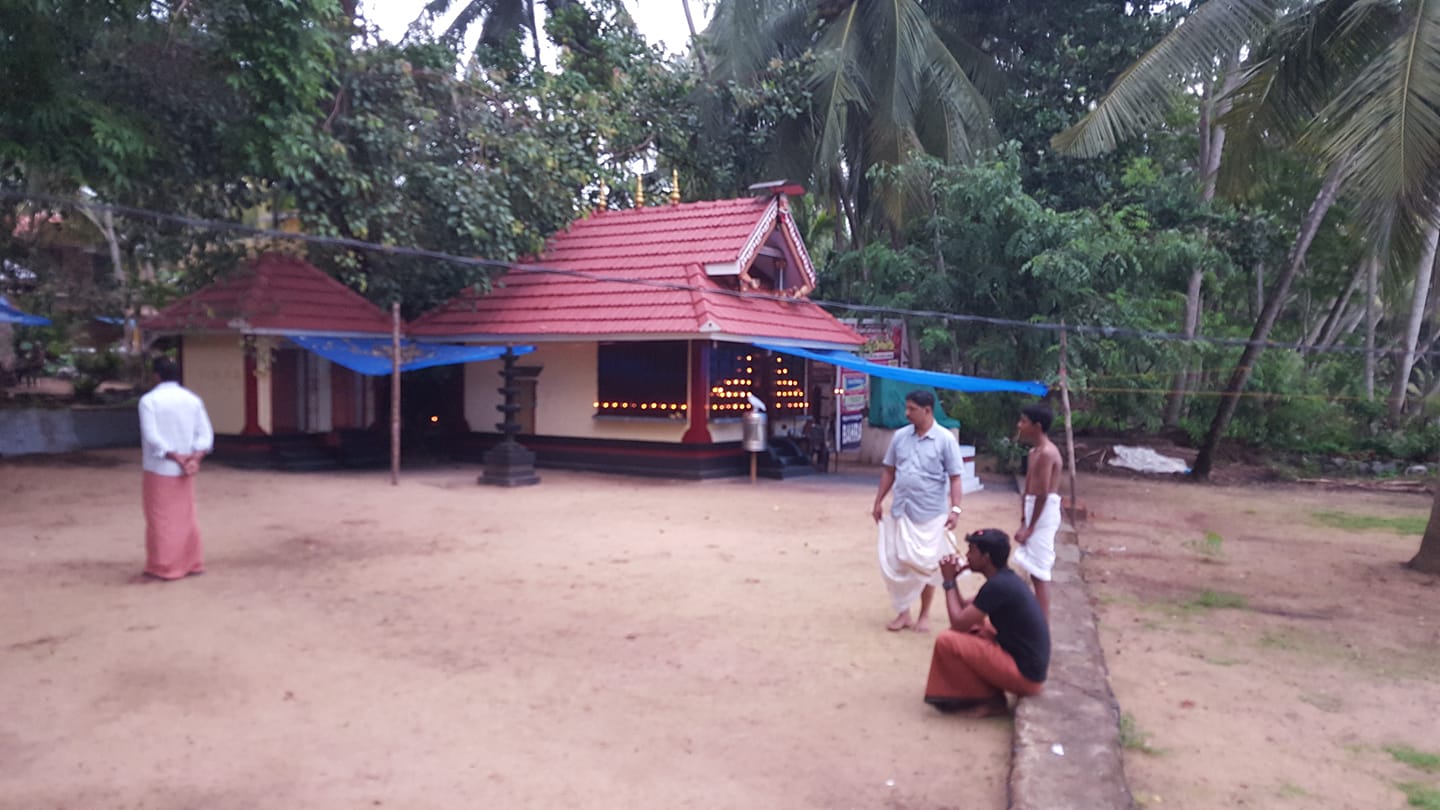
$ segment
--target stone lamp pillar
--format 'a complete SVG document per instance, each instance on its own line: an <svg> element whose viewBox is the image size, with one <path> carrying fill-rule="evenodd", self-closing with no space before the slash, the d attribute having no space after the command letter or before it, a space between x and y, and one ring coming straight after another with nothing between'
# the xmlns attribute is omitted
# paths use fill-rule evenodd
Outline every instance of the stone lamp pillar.
<svg viewBox="0 0 1440 810"><path fill-rule="evenodd" d="M479 479L480 484L512 487L538 484L540 480L534 468L535 453L523 447L515 438L521 428L514 416L523 408L516 401L519 390L515 381L523 373L515 366L516 356L511 348L507 348L500 373L504 383L498 390L504 397L503 404L496 406L503 415L503 421L495 425L502 435L501 441L483 455L484 469Z"/></svg>

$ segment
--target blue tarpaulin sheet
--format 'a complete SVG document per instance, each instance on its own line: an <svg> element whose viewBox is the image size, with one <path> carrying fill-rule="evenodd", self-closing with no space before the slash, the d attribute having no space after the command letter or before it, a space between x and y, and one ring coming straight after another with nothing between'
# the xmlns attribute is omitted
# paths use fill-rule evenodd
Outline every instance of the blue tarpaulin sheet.
<svg viewBox="0 0 1440 810"><path fill-rule="evenodd" d="M981 392L1013 392L1042 397L1048 393L1048 386L1038 381L1018 381L984 378L883 365L870 362L852 353L830 350L811 350L756 342L757 347L790 355L799 356L862 372L874 376L942 389L976 393Z"/></svg>
<svg viewBox="0 0 1440 810"><path fill-rule="evenodd" d="M41 326L50 325L51 321L45 317L27 314L9 304L8 300L4 296L0 296L0 323L8 323L26 326Z"/></svg>
<svg viewBox="0 0 1440 810"><path fill-rule="evenodd" d="M301 335L286 335L296 344L333 362L364 375L379 376L392 373L392 340L388 338L330 338ZM401 371L410 371L437 366L477 362L496 359L505 354L507 347L490 345L483 346L418 343L408 340L401 340ZM534 352L534 346L509 346L517 356Z"/></svg>

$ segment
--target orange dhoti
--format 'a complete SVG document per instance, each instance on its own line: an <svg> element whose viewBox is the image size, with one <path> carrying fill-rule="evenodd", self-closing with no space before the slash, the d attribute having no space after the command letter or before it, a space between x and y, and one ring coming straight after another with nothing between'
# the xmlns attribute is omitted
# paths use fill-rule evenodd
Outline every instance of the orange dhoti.
<svg viewBox="0 0 1440 810"><path fill-rule="evenodd" d="M143 478L142 492L143 508L146 520L146 543L147 561L144 573L164 579L178 579L188 575L204 572L194 495L194 478L190 476L165 476L145 471Z"/></svg>
<svg viewBox="0 0 1440 810"><path fill-rule="evenodd" d="M1029 680L1019 672L1014 659L994 640L993 631L977 634L947 630L939 634L935 642L925 696L930 701L978 701L992 699L1008 692L1023 696L1033 696L1041 691L1043 684Z"/></svg>

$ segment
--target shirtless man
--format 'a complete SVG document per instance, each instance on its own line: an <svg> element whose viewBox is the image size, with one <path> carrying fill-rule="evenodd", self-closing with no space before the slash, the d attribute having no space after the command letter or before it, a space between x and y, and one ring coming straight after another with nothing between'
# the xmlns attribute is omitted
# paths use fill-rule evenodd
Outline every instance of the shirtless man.
<svg viewBox="0 0 1440 810"><path fill-rule="evenodd" d="M1062 464L1059 448L1046 436L1054 418L1049 408L1042 404L1033 404L1022 409L1017 425L1017 437L1020 442L1032 446L1028 453L1026 481L1022 498L1021 525L1014 537L1019 545L1011 560L1030 575L1038 603L1047 620L1049 615L1051 573L1055 559L1055 536L1061 523L1061 498L1059 494Z"/></svg>

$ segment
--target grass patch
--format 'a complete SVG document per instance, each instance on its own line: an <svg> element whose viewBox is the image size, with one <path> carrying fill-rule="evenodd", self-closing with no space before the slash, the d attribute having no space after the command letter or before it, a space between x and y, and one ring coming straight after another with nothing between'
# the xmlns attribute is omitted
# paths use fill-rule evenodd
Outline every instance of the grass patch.
<svg viewBox="0 0 1440 810"><path fill-rule="evenodd" d="M1268 649L1292 651L1299 649L1301 645L1298 639L1291 633L1283 631L1277 632L1266 631L1261 636L1258 642L1259 646Z"/></svg>
<svg viewBox="0 0 1440 810"><path fill-rule="evenodd" d="M1281 784L1277 792L1282 796L1289 797L1306 798L1312 795L1302 787L1294 784L1286 782Z"/></svg>
<svg viewBox="0 0 1440 810"><path fill-rule="evenodd" d="M1409 806L1419 808L1423 810L1440 810L1440 790L1421 783L1402 783L1397 786L1405 793Z"/></svg>
<svg viewBox="0 0 1440 810"><path fill-rule="evenodd" d="M1207 531L1203 539L1192 539L1184 542L1183 546L1198 555L1207 562L1218 562L1224 559L1223 539L1220 535L1214 532Z"/></svg>
<svg viewBox="0 0 1440 810"><path fill-rule="evenodd" d="M1423 516L1388 518L1335 511L1320 511L1312 514L1312 518L1322 525L1353 531L1374 530L1387 530L1404 535L1423 535L1428 518Z"/></svg>
<svg viewBox="0 0 1440 810"><path fill-rule="evenodd" d="M1126 712L1121 714L1120 723L1120 741L1123 749L1137 751L1149 755L1160 755L1164 750L1149 744L1149 734L1140 730L1132 715Z"/></svg>
<svg viewBox="0 0 1440 810"><path fill-rule="evenodd" d="M1329 713L1339 713L1343 708L1343 702L1337 697L1331 695L1315 693L1317 694L1303 694L1299 696L1299 700L1320 710Z"/></svg>
<svg viewBox="0 0 1440 810"><path fill-rule="evenodd" d="M1245 609L1248 605L1247 599L1243 595L1226 592L1212 591L1208 589L1201 592L1191 599L1181 603L1181 607L1188 610Z"/></svg>
<svg viewBox="0 0 1440 810"><path fill-rule="evenodd" d="M1243 659L1208 654L1202 650L1193 648L1189 650L1190 655L1206 663L1216 666L1227 667L1245 663Z"/></svg>
<svg viewBox="0 0 1440 810"><path fill-rule="evenodd" d="M1422 751L1403 745L1387 746L1384 750L1391 754L1394 759L1417 769L1432 773L1440 773L1440 755Z"/></svg>

